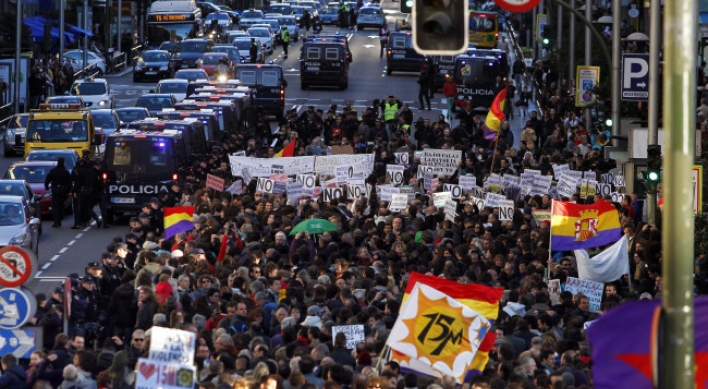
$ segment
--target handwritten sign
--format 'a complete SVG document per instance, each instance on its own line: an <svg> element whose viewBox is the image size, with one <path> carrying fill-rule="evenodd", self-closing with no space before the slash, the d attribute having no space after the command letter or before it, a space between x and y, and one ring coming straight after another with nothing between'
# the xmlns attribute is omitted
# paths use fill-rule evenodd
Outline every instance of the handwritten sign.
<svg viewBox="0 0 708 389"><path fill-rule="evenodd" d="M135 389L142 389L156 388L169 389L178 389L193 388L196 381L196 368L192 365L161 362L139 357L136 378Z"/></svg>
<svg viewBox="0 0 708 389"><path fill-rule="evenodd" d="M346 334L347 342L346 349L355 349L358 343L363 343L365 340L364 325L349 325L345 326L332 326L332 338L334 344L337 334L342 333Z"/></svg>
<svg viewBox="0 0 708 389"><path fill-rule="evenodd" d="M396 194L391 194L391 201L389 205L389 210L393 212L401 212L407 207L408 203L408 198L407 194L394 193Z"/></svg>
<svg viewBox="0 0 708 389"><path fill-rule="evenodd" d="M156 326L152 327L150 347L148 357L152 361L171 363L176 363L184 365L193 365L196 339L196 335L192 332Z"/></svg>
<svg viewBox="0 0 708 389"><path fill-rule="evenodd" d="M400 185L403 181L404 170L404 166L398 165L386 164L386 177L391 184L396 185Z"/></svg>
<svg viewBox="0 0 708 389"><path fill-rule="evenodd" d="M435 206L435 207L439 208L444 207L447 200L451 200L452 196L451 192L436 192L438 193L433 193L433 202Z"/></svg>
<svg viewBox="0 0 708 389"><path fill-rule="evenodd" d="M206 181L206 187L220 192L224 190L225 181L223 179L211 174L207 174Z"/></svg>
<svg viewBox="0 0 708 389"><path fill-rule="evenodd" d="M564 291L568 291L575 295L578 291L588 297L590 305L590 311L595 312L599 310L604 288L604 284L602 282L580 279L572 277L568 277L565 284Z"/></svg>
<svg viewBox="0 0 708 389"><path fill-rule="evenodd" d="M457 202L454 201L450 199L449 199L444 203L444 207L445 219L454 222L454 220L457 215L456 210L457 206Z"/></svg>
<svg viewBox="0 0 708 389"><path fill-rule="evenodd" d="M472 176L468 176L464 175L466 176L460 176L459 179L459 186L460 186L465 190L472 190L477 186L477 182L476 177Z"/></svg>
<svg viewBox="0 0 708 389"><path fill-rule="evenodd" d="M303 197L303 188L302 183L298 182L294 182L286 184L286 189L288 200L289 200L294 204L299 198Z"/></svg>
<svg viewBox="0 0 708 389"><path fill-rule="evenodd" d="M552 279L548 281L548 289L549 297L551 301L552 305L560 305L561 303L560 297L561 289L560 279Z"/></svg>
<svg viewBox="0 0 708 389"><path fill-rule="evenodd" d="M510 221L513 219L514 211L514 202L511 200L498 200L499 208L499 220L504 221Z"/></svg>
<svg viewBox="0 0 708 389"><path fill-rule="evenodd" d="M427 171L429 172L425 172L423 186L424 184L424 190L428 191L432 191L433 185L434 173L431 171Z"/></svg>
<svg viewBox="0 0 708 389"><path fill-rule="evenodd" d="M335 168L335 174L336 180L338 185L342 185L346 184L351 177L350 173L351 174L353 174L353 168L350 166L339 166Z"/></svg>

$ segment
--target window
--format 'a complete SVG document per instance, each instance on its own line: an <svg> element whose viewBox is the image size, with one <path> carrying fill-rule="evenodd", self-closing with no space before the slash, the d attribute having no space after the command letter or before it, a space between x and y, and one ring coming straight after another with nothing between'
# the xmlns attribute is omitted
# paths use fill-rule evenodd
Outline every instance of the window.
<svg viewBox="0 0 708 389"><path fill-rule="evenodd" d="M113 157L112 161L113 165L120 166L127 166L131 164L131 147L127 145L123 145L114 149Z"/></svg>
<svg viewBox="0 0 708 389"><path fill-rule="evenodd" d="M337 48L326 48L325 55L326 53L326 59L329 60L337 60L341 59L339 54L340 50Z"/></svg>
<svg viewBox="0 0 708 389"><path fill-rule="evenodd" d="M107 89L105 84L97 82L93 83L91 82L87 83L85 82L75 84L71 92L72 95L86 96L97 95L104 95L108 93Z"/></svg>
<svg viewBox="0 0 708 389"><path fill-rule="evenodd" d="M280 73L276 70L264 70L261 75L262 81L262 85L265 86L279 86Z"/></svg>
<svg viewBox="0 0 708 389"><path fill-rule="evenodd" d="M320 49L321 48L315 47L308 47L306 51L306 59L309 60L318 60L321 58Z"/></svg>
<svg viewBox="0 0 708 389"><path fill-rule="evenodd" d="M406 38L404 37L394 37L393 40L393 47L396 48L406 48Z"/></svg>
<svg viewBox="0 0 708 389"><path fill-rule="evenodd" d="M242 70L240 73L238 78L242 81L244 85L255 85L256 83L256 72L254 71L250 71Z"/></svg>

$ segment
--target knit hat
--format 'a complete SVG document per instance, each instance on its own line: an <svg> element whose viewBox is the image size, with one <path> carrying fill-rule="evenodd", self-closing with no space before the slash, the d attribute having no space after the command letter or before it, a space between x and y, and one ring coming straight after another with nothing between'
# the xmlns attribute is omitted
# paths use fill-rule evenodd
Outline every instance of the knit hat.
<svg viewBox="0 0 708 389"><path fill-rule="evenodd" d="M172 296L172 287L169 282L159 282L156 286L155 288L155 292L158 298L158 303L160 304L164 304L168 297Z"/></svg>

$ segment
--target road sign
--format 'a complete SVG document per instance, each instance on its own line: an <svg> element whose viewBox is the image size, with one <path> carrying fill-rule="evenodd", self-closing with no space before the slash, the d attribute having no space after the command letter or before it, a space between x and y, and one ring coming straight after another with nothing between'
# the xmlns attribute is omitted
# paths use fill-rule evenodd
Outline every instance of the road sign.
<svg viewBox="0 0 708 389"><path fill-rule="evenodd" d="M20 286L32 278L33 278L37 270L37 262L34 255L16 246L8 245L0 250L0 286L7 288L12 288Z"/></svg>
<svg viewBox="0 0 708 389"><path fill-rule="evenodd" d="M595 86L599 83L600 75L600 66L577 66L576 77L576 94L575 103L576 107L587 107L595 103L596 96L593 92Z"/></svg>
<svg viewBox="0 0 708 389"><path fill-rule="evenodd" d="M25 327L25 328L13 330L0 330L0 355L12 354L17 358L29 359L31 355L36 349L39 343L41 350L43 329L40 327Z"/></svg>
<svg viewBox="0 0 708 389"><path fill-rule="evenodd" d="M648 101L649 89L649 54L624 53L622 57L622 101Z"/></svg>
<svg viewBox="0 0 708 389"><path fill-rule="evenodd" d="M495 3L500 7L505 10L512 12L520 13L530 11L540 3L540 0L495 0Z"/></svg>
<svg viewBox="0 0 708 389"><path fill-rule="evenodd" d="M536 22L536 30L535 35L536 41L541 42L543 38L542 33L546 30L546 26L548 23L548 15L546 14L537 14L536 17L537 17Z"/></svg>
<svg viewBox="0 0 708 389"><path fill-rule="evenodd" d="M27 289L22 287L18 288L8 288L0 290L0 329L15 329L23 325L35 315L37 307L36 297Z"/></svg>

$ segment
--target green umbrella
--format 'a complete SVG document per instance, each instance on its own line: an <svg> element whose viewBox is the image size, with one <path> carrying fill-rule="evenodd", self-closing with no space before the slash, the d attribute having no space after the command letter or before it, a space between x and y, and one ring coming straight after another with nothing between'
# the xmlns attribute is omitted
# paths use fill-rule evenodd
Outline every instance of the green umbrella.
<svg viewBox="0 0 708 389"><path fill-rule="evenodd" d="M312 234L320 234L325 232L334 231L339 229L336 225L327 220L323 219L308 219L300 223L291 230L290 235L294 235L300 232L308 232Z"/></svg>

